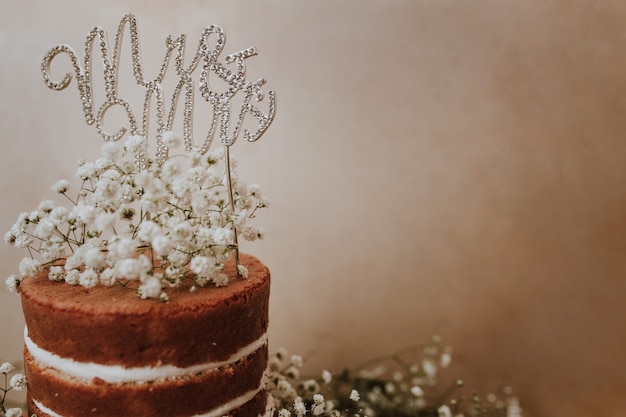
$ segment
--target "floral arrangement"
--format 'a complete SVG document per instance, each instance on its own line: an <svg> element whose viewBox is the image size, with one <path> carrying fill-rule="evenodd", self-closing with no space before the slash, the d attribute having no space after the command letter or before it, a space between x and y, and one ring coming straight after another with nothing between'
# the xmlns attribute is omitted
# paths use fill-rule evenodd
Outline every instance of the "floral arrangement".
<svg viewBox="0 0 626 417"><path fill-rule="evenodd" d="M18 407L11 407L9 408L5 407L8 392L12 390L19 391L23 390L26 386L26 377L20 373L15 373L15 367L9 362L0 363L0 373L3 377L4 381L3 385L0 389L1 392L0 397L0 417L21 417L23 414L22 409ZM13 374L10 379L8 377Z"/></svg>
<svg viewBox="0 0 626 417"><path fill-rule="evenodd" d="M267 386L275 401L270 407L278 417L324 416L331 417L460 417L473 416L496 417L522 417L522 410L510 387L503 388L504 400L493 394L488 395L484 401L477 394L453 396L464 384L460 379L444 390L438 387L440 371L449 365L452 357L450 348L442 346L439 337L434 337L431 343L405 349L396 353L371 360L352 369L347 369L335 375L323 370L320 376L313 377L301 376L303 360L299 355L289 356L286 350L280 349L270 358L266 381Z"/></svg>
<svg viewBox="0 0 626 417"><path fill-rule="evenodd" d="M160 164L145 159L147 139L133 134L123 142L106 142L102 148L102 156L94 162L80 162L75 176L82 182L77 192L70 194L70 181L60 180L51 187L71 203L69 207L47 200L40 203L36 210L20 214L17 221L5 235L5 242L30 252L19 264L19 274L13 274L5 281L9 290L17 293L22 280L47 268L49 279L90 288L98 284L111 286L117 283L135 288L139 297L167 300L167 287L176 286L186 279L194 280L192 289L212 283L217 286L227 285L228 277L222 273L224 263L237 248L236 232L247 240L262 239L263 231L251 222L258 210L269 205L257 185L246 185L236 174L236 158L225 158L224 148L218 148L202 156L195 152L172 156ZM180 140L172 131L163 134L163 143L169 150L180 146ZM247 277L246 266L238 265L239 276ZM227 187L230 179L232 188L232 207ZM231 163L227 178L225 166L227 159Z"/></svg>

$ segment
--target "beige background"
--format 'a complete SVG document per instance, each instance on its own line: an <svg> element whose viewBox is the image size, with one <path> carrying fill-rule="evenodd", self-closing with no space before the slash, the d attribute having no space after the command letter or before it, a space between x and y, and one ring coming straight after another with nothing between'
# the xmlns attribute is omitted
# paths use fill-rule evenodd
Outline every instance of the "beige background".
<svg viewBox="0 0 626 417"><path fill-rule="evenodd" d="M450 378L464 377L468 386L485 394L510 383L531 416L617 416L626 410L626 303L626 135L626 3L619 1L524 1L482 0L230 2L188 1L176 7L165 1L58 2L0 1L0 119L3 150L0 154L0 228L7 231L17 215L50 195L49 186L58 179L72 176L78 157L95 158L100 143L93 128L84 124L75 85L59 94L44 87L39 71L40 60L50 47L65 41L81 52L85 34L98 23L112 32L124 12L137 14L146 61L160 56L166 34L188 33L194 45L203 27L215 22L227 30L226 53L256 45L261 54L249 61L249 78L266 77L279 95L279 116L267 135L257 144L238 143L233 151L241 158L246 178L254 178L271 198L272 208L259 217L269 234L265 241L246 247L272 268L271 345L306 355L310 370L339 368L440 335L456 349ZM0 289L0 355L3 360L20 358L22 322L18 298ZM1 276L14 272L22 253L7 246L0 251Z"/></svg>

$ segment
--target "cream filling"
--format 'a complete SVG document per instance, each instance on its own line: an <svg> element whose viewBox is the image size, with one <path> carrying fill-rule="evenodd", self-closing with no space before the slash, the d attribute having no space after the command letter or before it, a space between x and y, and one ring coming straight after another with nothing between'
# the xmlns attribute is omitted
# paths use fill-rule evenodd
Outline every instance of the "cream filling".
<svg viewBox="0 0 626 417"><path fill-rule="evenodd" d="M267 333L243 348L224 361L218 362L212 362L181 368L171 365L162 365L154 367L137 367L127 368L117 365L105 365L89 362L78 362L71 359L62 357L39 347L29 338L27 326L24 330L25 345L32 356L39 362L63 372L71 376L89 381L97 377L109 383L140 382L153 381L159 379L182 376L215 369L234 363L259 349L267 343Z"/></svg>
<svg viewBox="0 0 626 417"><path fill-rule="evenodd" d="M250 391L241 396L234 399L206 413L194 415L193 417L219 417L223 416L247 403L249 401L262 390L262 385L258 389ZM40 410L52 417L64 417L45 406L38 401L33 399L33 401Z"/></svg>

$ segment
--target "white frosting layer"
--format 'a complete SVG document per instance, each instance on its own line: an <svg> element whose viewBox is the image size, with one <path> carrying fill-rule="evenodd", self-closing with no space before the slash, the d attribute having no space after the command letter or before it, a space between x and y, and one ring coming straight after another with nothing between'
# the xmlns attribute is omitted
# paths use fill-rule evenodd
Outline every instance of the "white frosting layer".
<svg viewBox="0 0 626 417"><path fill-rule="evenodd" d="M252 399L262 390L262 385L258 389L247 392L247 393L216 408L207 413L196 415L192 417L220 417L226 415L230 412L242 406Z"/></svg>
<svg viewBox="0 0 626 417"><path fill-rule="evenodd" d="M28 350L35 360L50 367L57 369L71 376L89 381L97 377L109 383L138 382L154 381L158 379L182 376L210 370L234 363L257 350L267 343L267 333L263 334L259 339L251 343L224 361L201 364L185 368L181 368L171 365L162 365L154 367L139 367L127 368L117 365L104 365L88 362L78 362L71 359L62 357L39 347L28 337L28 330L25 326L24 334L25 344Z"/></svg>
<svg viewBox="0 0 626 417"><path fill-rule="evenodd" d="M214 409L207 413L194 415L193 417L220 417L226 415L230 412L244 405L262 390L262 386L257 389L250 391L241 396L222 405ZM33 400L36 406L42 411L52 417L64 417L45 406L37 400Z"/></svg>
<svg viewBox="0 0 626 417"><path fill-rule="evenodd" d="M33 399L33 401L38 408L43 412L47 414L52 417L64 417L48 408L38 401Z"/></svg>

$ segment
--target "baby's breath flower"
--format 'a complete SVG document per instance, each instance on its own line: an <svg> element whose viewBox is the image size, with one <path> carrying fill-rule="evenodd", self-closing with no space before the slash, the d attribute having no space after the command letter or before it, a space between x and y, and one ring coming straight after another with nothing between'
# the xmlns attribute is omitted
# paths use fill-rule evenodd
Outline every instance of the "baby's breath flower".
<svg viewBox="0 0 626 417"><path fill-rule="evenodd" d="M424 392L422 388L416 385L414 386L412 386L410 390L411 394L415 396L416 397L422 397L424 394Z"/></svg>
<svg viewBox="0 0 626 417"><path fill-rule="evenodd" d="M66 258L66 263L65 261L64 267L66 271L79 268L83 263L84 261L83 255L84 255L83 250L77 250L74 254Z"/></svg>
<svg viewBox="0 0 626 417"><path fill-rule="evenodd" d="M6 410L5 415L7 417L23 417L23 413L22 409L14 407L15 408L10 408Z"/></svg>
<svg viewBox="0 0 626 417"><path fill-rule="evenodd" d="M191 167L194 168L198 167L201 163L202 162L202 158L200 154L197 151L193 151L189 153L189 158Z"/></svg>
<svg viewBox="0 0 626 417"><path fill-rule="evenodd" d="M111 179L107 178L101 178L97 183L95 189L94 196L96 199L98 205L105 207L116 207L113 202L116 198L120 186L117 182Z"/></svg>
<svg viewBox="0 0 626 417"><path fill-rule="evenodd" d="M261 195L261 190L259 185L257 184L253 184L248 187L248 193L253 196L258 197L262 196Z"/></svg>
<svg viewBox="0 0 626 417"><path fill-rule="evenodd" d="M26 376L22 374L15 374L10 380L9 384L11 388L17 391L20 391L26 387Z"/></svg>
<svg viewBox="0 0 626 417"><path fill-rule="evenodd" d="M137 259L130 258L128 259L123 259L119 261L115 264L115 274L118 278L135 279L140 278L142 271L142 267L140 261Z"/></svg>
<svg viewBox="0 0 626 417"><path fill-rule="evenodd" d="M439 362L439 365L443 368L445 368L450 365L452 358L450 354L451 353L445 352L441 355Z"/></svg>
<svg viewBox="0 0 626 417"><path fill-rule="evenodd" d="M509 417L521 417L522 415L522 409L521 407L518 399L514 397L515 398L512 398L507 401L506 410L506 416Z"/></svg>
<svg viewBox="0 0 626 417"><path fill-rule="evenodd" d="M239 276L244 278L248 278L248 276L249 272L247 267L241 264L237 265L238 274Z"/></svg>
<svg viewBox="0 0 626 417"><path fill-rule="evenodd" d="M327 370L323 370L321 374L322 380L325 384L329 384L332 380L332 374Z"/></svg>
<svg viewBox="0 0 626 417"><path fill-rule="evenodd" d="M73 208L72 213L80 224L89 225L94 222L96 214L95 207L90 206L81 202Z"/></svg>
<svg viewBox="0 0 626 417"><path fill-rule="evenodd" d="M165 255L170 252L173 248L173 242L167 236L161 235L157 235L152 239L151 243L154 250L160 255Z"/></svg>
<svg viewBox="0 0 626 417"><path fill-rule="evenodd" d="M314 402L311 411L313 415L317 416L323 414L325 411L326 406L324 396L320 394L316 394L312 397Z"/></svg>
<svg viewBox="0 0 626 417"><path fill-rule="evenodd" d="M65 282L71 285L78 285L80 281L80 271L76 269L71 269L67 270L66 268Z"/></svg>
<svg viewBox="0 0 626 417"><path fill-rule="evenodd" d="M155 277L148 277L140 287L139 286L138 293L139 297L143 299L150 298L157 298L161 293L162 288L161 283L159 279Z"/></svg>
<svg viewBox="0 0 626 417"><path fill-rule="evenodd" d="M307 411L306 406L302 400L303 399L297 398L294 402L293 408L296 415L296 416L301 417L305 415Z"/></svg>
<svg viewBox="0 0 626 417"><path fill-rule="evenodd" d="M351 401L357 402L360 400L360 396L358 391L355 389L354 388L351 392L349 397Z"/></svg>
<svg viewBox="0 0 626 417"><path fill-rule="evenodd" d="M115 221L116 217L114 213L97 213L94 223L95 229L100 232L104 231L113 225Z"/></svg>
<svg viewBox="0 0 626 417"><path fill-rule="evenodd" d="M5 362L0 365L0 374L8 375L8 374L12 373L15 369L15 368L12 364L8 362Z"/></svg>
<svg viewBox="0 0 626 417"><path fill-rule="evenodd" d="M116 237L109 242L108 247L109 253L109 257L113 260L128 258L133 256L137 249L137 242L128 237Z"/></svg>
<svg viewBox="0 0 626 417"><path fill-rule="evenodd" d="M110 167L111 161L110 159L103 157L99 157L101 158L96 159L95 164L98 170L98 174L101 178L106 174L102 172Z"/></svg>
<svg viewBox="0 0 626 417"><path fill-rule="evenodd" d="M138 235L139 239L145 242L152 242L156 238L162 235L161 227L153 221L149 221L141 224Z"/></svg>
<svg viewBox="0 0 626 417"><path fill-rule="evenodd" d="M422 363L422 368L426 374L427 376L432 377L436 375L437 373L437 365L433 360L429 358L425 358Z"/></svg>
<svg viewBox="0 0 626 417"><path fill-rule="evenodd" d="M17 275L13 274L12 274L6 279L5 283L7 288L9 292L14 293L19 293L19 285L21 281L21 280Z"/></svg>
<svg viewBox="0 0 626 417"><path fill-rule="evenodd" d="M102 153L103 157L109 160L114 160L118 158L120 154L121 150L121 148L118 142L114 142L110 141L103 144L101 150L102 148Z"/></svg>
<svg viewBox="0 0 626 417"><path fill-rule="evenodd" d="M41 215L41 213L50 213L56 206L56 205L53 201L49 200L43 200L38 206L36 211L31 212L29 218L32 222L38 220Z"/></svg>
<svg viewBox="0 0 626 417"><path fill-rule="evenodd" d="M93 163L82 163L84 164L80 165L76 172L76 177L84 181L88 180L91 178L95 177L96 174L98 170L98 167Z"/></svg>
<svg viewBox="0 0 626 417"><path fill-rule="evenodd" d="M261 229L256 228L250 224L246 223L240 230L241 236L246 240L250 241L254 241L258 239L262 239L264 235L263 230Z"/></svg>
<svg viewBox="0 0 626 417"><path fill-rule="evenodd" d="M65 180L59 180L51 187L52 191L62 194L66 193L69 189L70 185L69 181Z"/></svg>
<svg viewBox="0 0 626 417"><path fill-rule="evenodd" d="M212 196L210 190L201 190L193 194L191 201L192 209L193 207L194 212L199 213L206 213L210 210Z"/></svg>
<svg viewBox="0 0 626 417"><path fill-rule="evenodd" d="M120 218L124 220L132 220L135 214L135 210L131 207L126 207L122 209L120 213Z"/></svg>
<svg viewBox="0 0 626 417"><path fill-rule="evenodd" d="M67 220L68 213L68 209L65 207L61 206L57 206L50 212L49 219L56 227Z"/></svg>
<svg viewBox="0 0 626 417"><path fill-rule="evenodd" d="M93 268L99 268L104 266L105 260L105 254L100 248L96 247L91 247L85 251L84 256L83 263L84 261L85 266Z"/></svg>
<svg viewBox="0 0 626 417"><path fill-rule="evenodd" d="M284 409L280 409L278 413L278 417L291 417L291 412L289 410L282 408Z"/></svg>
<svg viewBox="0 0 626 417"><path fill-rule="evenodd" d="M291 358L291 363L295 366L299 368L303 366L303 360L302 356L298 355L292 355Z"/></svg>
<svg viewBox="0 0 626 417"><path fill-rule="evenodd" d="M303 390L309 393L318 393L320 388L319 385L316 380L311 379L307 379L309 380L302 381L301 385L302 385Z"/></svg>
<svg viewBox="0 0 626 417"><path fill-rule="evenodd" d="M191 260L190 267L191 271L199 275L204 276L210 275L213 271L214 265L209 257L205 256L196 256Z"/></svg>
<svg viewBox="0 0 626 417"><path fill-rule="evenodd" d="M221 245L227 245L231 243L232 243L234 234L232 230L227 228L221 227L215 229L214 234L214 240L216 244Z"/></svg>
<svg viewBox="0 0 626 417"><path fill-rule="evenodd" d="M276 352L276 357L280 360L282 360L286 358L288 354L288 350L283 347L279 347Z"/></svg>
<svg viewBox="0 0 626 417"><path fill-rule="evenodd" d="M135 155L142 153L146 150L147 146L147 141L145 137L136 135L129 136L124 145L124 149L130 152Z"/></svg>
<svg viewBox="0 0 626 417"><path fill-rule="evenodd" d="M42 240L48 240L51 236L55 229L55 226L53 222L46 218L39 221L33 232L34 236Z"/></svg>
<svg viewBox="0 0 626 417"><path fill-rule="evenodd" d="M5 243L6 243L10 245L15 245L15 243L17 239L17 227L14 225L11 230L5 233L4 238Z"/></svg>
<svg viewBox="0 0 626 417"><path fill-rule="evenodd" d="M98 284L98 273L93 270L94 269L88 268L90 269L85 269L81 274L80 272L79 280L79 284L84 287L87 288L91 288Z"/></svg>
<svg viewBox="0 0 626 417"><path fill-rule="evenodd" d="M178 268L182 267L189 262L189 256L182 250L178 248L174 248L169 254L167 258L170 263L171 263L172 267Z"/></svg>
<svg viewBox="0 0 626 417"><path fill-rule="evenodd" d="M65 275L66 275L64 270L63 267L59 266L51 266L49 270L48 277L51 281L62 281L65 279Z"/></svg>
<svg viewBox="0 0 626 417"><path fill-rule="evenodd" d="M109 268L105 268L100 274L99 281L104 285L108 287L113 286L116 281L115 273L114 273L113 269Z"/></svg>
<svg viewBox="0 0 626 417"><path fill-rule="evenodd" d="M438 416L441 417L452 417L452 414L450 409L449 406L445 405L443 405L438 408Z"/></svg>
<svg viewBox="0 0 626 417"><path fill-rule="evenodd" d="M193 233L193 229L189 223L185 222L181 222L172 229L172 234L176 239L176 240L180 242L185 242L192 238Z"/></svg>
<svg viewBox="0 0 626 417"><path fill-rule="evenodd" d="M20 263L18 268L21 276L24 277L33 275L40 271L42 267L39 261L31 258L23 258Z"/></svg>
<svg viewBox="0 0 626 417"><path fill-rule="evenodd" d="M223 147L217 147L209 152L207 156L207 162L209 165L217 163L218 161L223 159L225 155L225 151Z"/></svg>
<svg viewBox="0 0 626 417"><path fill-rule="evenodd" d="M180 146L181 141L177 134L171 131L165 131L162 135L162 141L163 145L171 149Z"/></svg>
<svg viewBox="0 0 626 417"><path fill-rule="evenodd" d="M222 287L228 285L229 281L229 280L228 276L222 273L216 273L212 278L212 280L216 287Z"/></svg>
<svg viewBox="0 0 626 417"><path fill-rule="evenodd" d="M289 366L285 372L285 375L289 378L294 379L298 378L300 375L300 371L297 367L293 366Z"/></svg>
<svg viewBox="0 0 626 417"><path fill-rule="evenodd" d="M175 160L169 159L169 160L165 161L163 165L161 167L161 171L162 175L166 178L172 178L176 176L180 173L180 168L179 164Z"/></svg>
<svg viewBox="0 0 626 417"><path fill-rule="evenodd" d="M277 389L280 394L285 398L293 398L297 396L297 393L295 389L287 380L283 379L282 379L278 381L277 385Z"/></svg>

